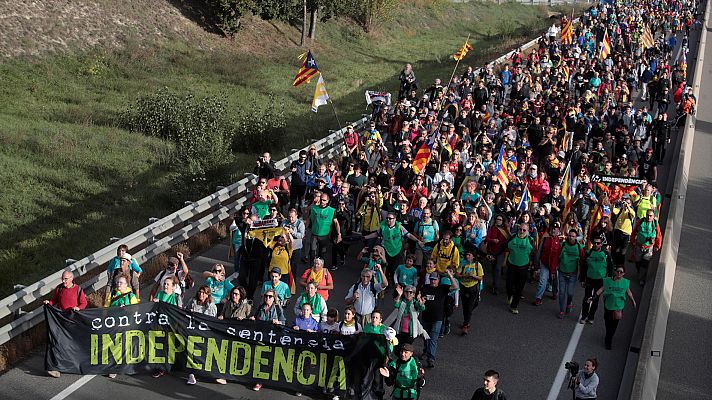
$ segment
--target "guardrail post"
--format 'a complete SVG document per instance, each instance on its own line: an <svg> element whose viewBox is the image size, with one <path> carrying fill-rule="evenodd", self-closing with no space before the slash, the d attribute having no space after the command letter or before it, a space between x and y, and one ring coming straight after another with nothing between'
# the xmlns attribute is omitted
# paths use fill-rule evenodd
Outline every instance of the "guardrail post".
<svg viewBox="0 0 712 400"><path fill-rule="evenodd" d="M216 189L216 191L219 191L225 189L225 186L217 186Z"/></svg>
<svg viewBox="0 0 712 400"><path fill-rule="evenodd" d="M122 239L119 237L111 237L109 240L110 245L112 243L113 243L117 242Z"/></svg>

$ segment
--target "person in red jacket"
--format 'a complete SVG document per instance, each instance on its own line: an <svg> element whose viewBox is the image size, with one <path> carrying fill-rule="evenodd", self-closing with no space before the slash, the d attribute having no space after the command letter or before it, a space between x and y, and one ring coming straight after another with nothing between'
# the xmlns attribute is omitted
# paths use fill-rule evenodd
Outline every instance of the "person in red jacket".
<svg viewBox="0 0 712 400"><path fill-rule="evenodd" d="M560 222L556 221L552 225L550 231L545 233L540 241L539 252L539 281L538 286L533 304L537 306L541 305L544 293L548 284L551 283L552 287L552 299L557 299L558 289L556 275L559 263L559 255L561 248L561 226Z"/></svg>
<svg viewBox="0 0 712 400"><path fill-rule="evenodd" d="M502 266L504 262L504 252L500 251L506 244L510 236L505 219L505 215L496 215L494 218L494 225L491 226L488 231L485 239L487 247L488 260L492 266L492 280L491 295L497 295L498 291L499 281L502 271Z"/></svg>
<svg viewBox="0 0 712 400"><path fill-rule="evenodd" d="M62 275L62 284L58 285L54 290L52 298L44 301L44 304L56 307L64 311L69 310L77 311L85 309L87 305L87 301L84 292L80 286L73 283L73 274L69 271L64 271ZM52 377L57 378L61 375L59 371L53 370L48 370L47 374Z"/></svg>
<svg viewBox="0 0 712 400"><path fill-rule="evenodd" d="M45 300L44 303L55 307L65 311L71 309L77 311L85 309L87 305L87 301L84 292L80 286L73 283L73 274L69 271L64 271L62 275L62 284L58 285L54 290L52 298L49 300Z"/></svg>
<svg viewBox="0 0 712 400"><path fill-rule="evenodd" d="M538 172L538 169L536 164L531 165L529 174L525 177L525 184L528 188L531 196L531 203L535 204L540 202L540 200L550 193L550 189L548 181L546 179L546 174Z"/></svg>

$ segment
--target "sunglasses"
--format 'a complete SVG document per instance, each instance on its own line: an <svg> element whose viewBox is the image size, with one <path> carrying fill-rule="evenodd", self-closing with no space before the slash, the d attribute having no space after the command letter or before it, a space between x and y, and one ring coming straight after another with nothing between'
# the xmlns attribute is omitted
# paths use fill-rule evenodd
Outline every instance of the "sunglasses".
<svg viewBox="0 0 712 400"><path fill-rule="evenodd" d="M594 245L602 245L602 242L593 242Z"/></svg>
<svg viewBox="0 0 712 400"><path fill-rule="evenodd" d="M621 270L617 270L616 273L621 273L621 274L625 272L626 271Z"/></svg>
<svg viewBox="0 0 712 400"><path fill-rule="evenodd" d="M266 295L263 297L268 298L272 298L275 296L271 295Z"/></svg>
<svg viewBox="0 0 712 400"><path fill-rule="evenodd" d="M211 272L218 273L224 272L223 271L222 269L215 269Z"/></svg>

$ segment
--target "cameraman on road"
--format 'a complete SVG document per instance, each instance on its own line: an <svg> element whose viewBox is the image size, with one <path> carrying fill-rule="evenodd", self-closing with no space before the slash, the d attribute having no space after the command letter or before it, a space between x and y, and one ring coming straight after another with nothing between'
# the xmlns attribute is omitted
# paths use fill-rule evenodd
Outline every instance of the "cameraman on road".
<svg viewBox="0 0 712 400"><path fill-rule="evenodd" d="M575 386L571 387L574 391L575 400L589 400L597 398L597 389L599 382L599 378L595 371L598 369L598 362L596 358L588 358L584 364L582 369L577 372L574 382Z"/></svg>

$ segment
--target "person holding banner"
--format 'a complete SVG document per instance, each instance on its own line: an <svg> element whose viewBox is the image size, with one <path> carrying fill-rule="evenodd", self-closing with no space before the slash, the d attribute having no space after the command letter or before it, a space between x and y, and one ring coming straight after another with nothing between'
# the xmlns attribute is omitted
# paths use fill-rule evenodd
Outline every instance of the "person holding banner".
<svg viewBox="0 0 712 400"><path fill-rule="evenodd" d="M215 317L217 313L216 305L213 303L210 288L204 285L199 288L195 296L191 301L187 309L192 312L207 315L213 317ZM195 385L197 381L193 373L189 373L186 382L189 385ZM216 379L216 382L220 384L225 384L227 383L225 379ZM219 319L223 319L220 315Z"/></svg>
<svg viewBox="0 0 712 400"><path fill-rule="evenodd" d="M297 316L304 310L302 305L309 304L310 306L309 314L317 323L326 319L326 315L328 311L326 300L318 293L316 282L310 281L306 287L306 291L299 296L295 302L294 311Z"/></svg>
<svg viewBox="0 0 712 400"><path fill-rule="evenodd" d="M217 318L221 320L227 319L244 320L250 316L252 309L252 302L247 297L246 290L241 286L237 286L230 290L229 298L225 302Z"/></svg>
<svg viewBox="0 0 712 400"><path fill-rule="evenodd" d="M263 302L257 309L256 313L250 317L250 320L256 320L270 322L275 325L284 325L286 321L283 309L276 301L276 295L275 291L270 289L265 292L263 296ZM253 391L258 391L262 388L262 384L256 383L253 387Z"/></svg>

